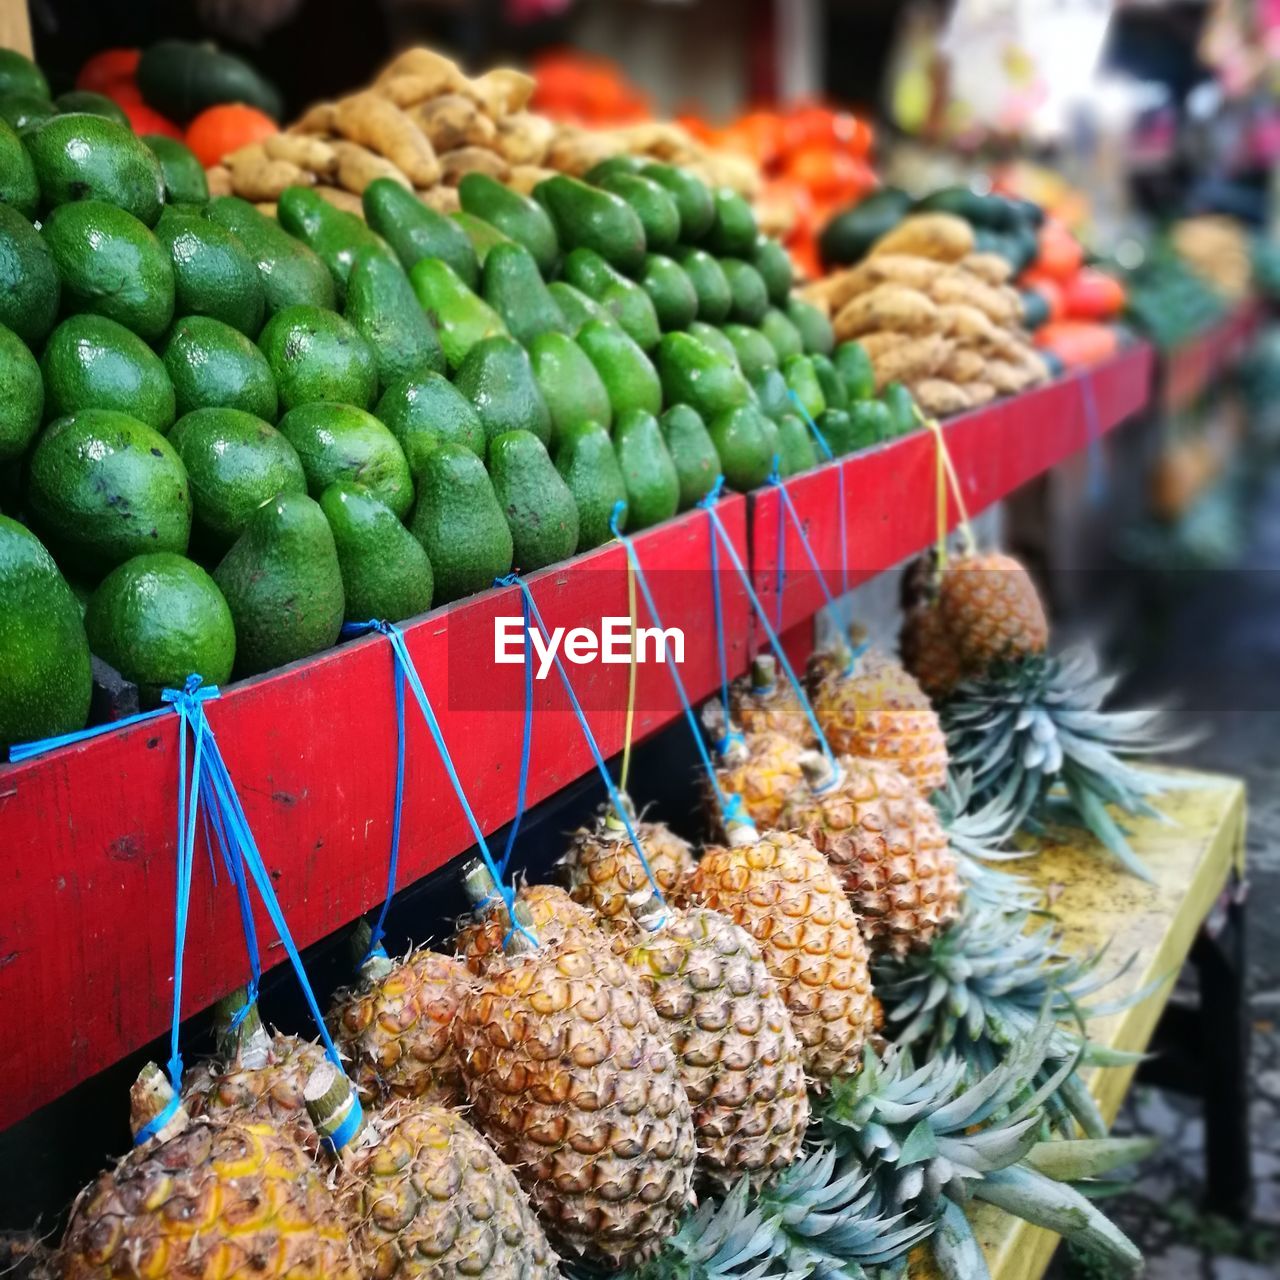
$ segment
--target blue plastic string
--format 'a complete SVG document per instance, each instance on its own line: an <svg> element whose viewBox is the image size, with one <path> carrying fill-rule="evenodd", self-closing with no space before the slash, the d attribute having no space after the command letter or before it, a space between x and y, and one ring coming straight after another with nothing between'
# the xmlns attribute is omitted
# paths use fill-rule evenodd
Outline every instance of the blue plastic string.
<svg viewBox="0 0 1280 1280"><path fill-rule="evenodd" d="M530 768L533 724L533 659L530 617L528 604L522 592L521 599L524 653L524 709L521 756L517 792L516 812L509 830L499 868L504 877L507 872L526 808L528 779ZM519 575L509 574L494 580L494 586L516 585Z"/></svg>
<svg viewBox="0 0 1280 1280"><path fill-rule="evenodd" d="M779 546L783 545L784 515L788 516L798 536L809 563L816 576L828 607L834 611L836 604L817 559L794 504L783 481L776 477L771 477L770 481L778 490L780 497L779 530ZM781 611L779 610L779 627L781 624Z"/></svg>
<svg viewBox="0 0 1280 1280"><path fill-rule="evenodd" d="M1086 371L1080 378L1086 420L1087 462L1088 475L1086 492L1089 503L1096 506L1104 499L1106 487L1106 471L1101 442L1101 424L1092 375Z"/></svg>
<svg viewBox="0 0 1280 1280"><path fill-rule="evenodd" d="M159 708L136 714L100 725L11 746L9 750L9 762L18 763L68 745L78 744L133 725L157 719L170 714L171 706L165 705Z"/></svg>
<svg viewBox="0 0 1280 1280"><path fill-rule="evenodd" d="M847 533L845 487L845 469L842 465L837 468L838 510L838 526L840 551L841 587L841 595L848 593ZM835 456L824 435L793 389L789 389L788 394L820 446L827 461L833 461Z"/></svg>
<svg viewBox="0 0 1280 1280"><path fill-rule="evenodd" d="M710 561L718 663L722 702L727 718L729 705L729 680L721 587L716 539L712 536L710 540ZM697 505L704 508L718 499L723 485L723 475L718 475L711 489Z"/></svg>

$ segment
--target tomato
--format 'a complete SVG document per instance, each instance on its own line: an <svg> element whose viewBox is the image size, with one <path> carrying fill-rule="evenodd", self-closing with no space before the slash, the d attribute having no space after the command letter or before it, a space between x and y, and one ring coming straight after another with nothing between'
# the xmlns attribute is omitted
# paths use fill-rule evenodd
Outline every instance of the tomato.
<svg viewBox="0 0 1280 1280"><path fill-rule="evenodd" d="M244 146L280 132L276 122L262 111L244 104L220 104L208 108L195 117L189 124L185 139L186 144L206 168L219 163L224 156Z"/></svg>
<svg viewBox="0 0 1280 1280"><path fill-rule="evenodd" d="M1126 293L1119 281L1101 271L1084 266L1061 287L1065 315L1073 319L1088 320L1103 320L1113 317L1123 310L1126 302Z"/></svg>
<svg viewBox="0 0 1280 1280"><path fill-rule="evenodd" d="M1019 283L1023 288L1037 293L1045 300L1048 310L1050 322L1062 319L1065 315L1062 286L1056 279L1036 270L1030 270L1023 273Z"/></svg>
<svg viewBox="0 0 1280 1280"><path fill-rule="evenodd" d="M120 82L133 80L142 52L135 48L114 48L103 50L90 57L82 66L76 78L75 88L109 95L111 86Z"/></svg>
<svg viewBox="0 0 1280 1280"><path fill-rule="evenodd" d="M1112 356L1118 348L1118 335L1112 327L1097 322L1067 319L1052 322L1041 327L1034 336L1035 346L1056 354L1067 368L1078 368L1095 364Z"/></svg>
<svg viewBox="0 0 1280 1280"><path fill-rule="evenodd" d="M167 118L141 101L122 100L116 99L128 118L135 133L139 135L162 135L181 141L183 137L182 131Z"/></svg>
<svg viewBox="0 0 1280 1280"><path fill-rule="evenodd" d="M1080 269L1083 259L1083 250L1076 238L1061 224L1050 220L1045 222L1038 235L1038 253L1034 265L1037 270L1060 281L1065 281Z"/></svg>

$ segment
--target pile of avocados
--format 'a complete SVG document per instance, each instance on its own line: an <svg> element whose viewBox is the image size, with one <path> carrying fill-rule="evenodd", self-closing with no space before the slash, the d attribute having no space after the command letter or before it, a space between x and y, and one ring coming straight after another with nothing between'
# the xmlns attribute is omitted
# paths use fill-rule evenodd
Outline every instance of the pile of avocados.
<svg viewBox="0 0 1280 1280"><path fill-rule="evenodd" d="M266 671L334 645L344 621L400 620L483 589L514 567L529 572L606 541L618 501L633 532L694 506L720 475L740 490L912 429L911 403L896 387L877 400L870 363L856 343L836 345L824 314L792 295L791 262L739 196L664 165L618 156L579 178L551 176L526 197L478 173L461 180L459 213L445 217L389 178L365 189L363 220L301 186L283 192L274 218L236 197L210 198L200 166L180 143L141 138L107 115L64 110L16 128L0 117L0 706L0 745L83 727L89 710L91 652L136 684L148 704L194 671L212 683ZM0 59L0 97L22 83L40 91L40 71L14 53Z"/></svg>

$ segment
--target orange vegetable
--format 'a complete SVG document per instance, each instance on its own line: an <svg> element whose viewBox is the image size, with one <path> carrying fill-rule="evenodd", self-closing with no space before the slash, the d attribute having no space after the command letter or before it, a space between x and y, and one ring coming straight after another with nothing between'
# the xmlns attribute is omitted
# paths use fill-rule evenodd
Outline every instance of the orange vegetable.
<svg viewBox="0 0 1280 1280"><path fill-rule="evenodd" d="M202 164L208 167L219 163L224 156L244 146L280 132L276 122L262 111L244 104L220 104L208 108L195 117L188 126L185 142Z"/></svg>
<svg viewBox="0 0 1280 1280"><path fill-rule="evenodd" d="M1055 354L1067 368L1080 368L1095 364L1114 355L1118 347L1118 335L1112 327L1098 322L1068 319L1052 322L1041 327L1035 334L1034 340L1037 347Z"/></svg>
<svg viewBox="0 0 1280 1280"><path fill-rule="evenodd" d="M182 141L183 132L166 117L148 106L140 100L135 101L130 99L123 100L116 98L117 102L128 118L135 133L139 135L161 135Z"/></svg>
<svg viewBox="0 0 1280 1280"><path fill-rule="evenodd" d="M1122 285L1113 277L1093 268L1084 267L1062 285L1062 298L1065 315L1069 318L1083 320L1104 320L1113 317L1123 310L1126 302L1126 293Z"/></svg>
<svg viewBox="0 0 1280 1280"><path fill-rule="evenodd" d="M108 94L112 86L122 81L132 82L140 59L141 51L135 48L115 48L102 51L92 56L82 65L75 82L76 89Z"/></svg>
<svg viewBox="0 0 1280 1280"><path fill-rule="evenodd" d="M1065 281L1080 269L1083 259L1083 249L1073 235L1058 223L1048 219L1040 230L1038 237L1039 251L1033 267L1039 272L1061 281Z"/></svg>

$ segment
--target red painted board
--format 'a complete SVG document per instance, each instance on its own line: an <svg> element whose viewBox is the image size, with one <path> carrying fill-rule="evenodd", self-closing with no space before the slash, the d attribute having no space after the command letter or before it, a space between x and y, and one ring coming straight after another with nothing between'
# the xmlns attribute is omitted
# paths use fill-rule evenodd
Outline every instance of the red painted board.
<svg viewBox="0 0 1280 1280"><path fill-rule="evenodd" d="M1189 408L1237 362L1248 346L1263 320L1262 305L1255 299L1246 299L1240 303L1217 324L1202 334L1161 355L1158 363L1159 403L1166 413L1176 413Z"/></svg>
<svg viewBox="0 0 1280 1280"><path fill-rule="evenodd" d="M163 1032L169 1024L175 883L177 718L166 716L0 769L0 1008L23 1032L0 1042L0 1129ZM303 946L328 934L382 900L392 811L395 737L391 653L387 639L372 635L260 678L230 686L207 711L295 938ZM522 719L523 668L493 664L493 617L520 615L518 590L504 587L427 615L403 629L481 826L490 833L514 816ZM707 514L695 511L636 537L635 544L666 627L683 626L688 641L682 673L691 697L703 697L717 685ZM417 708L409 699L407 777L400 884L407 884L442 865L473 842ZM223 874L216 888L201 847L195 872L183 1002L186 1015L200 1010L243 981L248 973L231 889ZM598 625L601 615L627 616L626 554L616 542L528 579L546 626ZM594 767L554 670L536 689L529 803L536 803ZM628 666L568 666L605 756L622 747ZM666 667L639 667L636 737L650 733L681 712ZM745 669L748 619L745 595L732 573L721 574L733 674ZM746 502L731 495L716 509L746 563ZM285 958L264 916L258 913L265 967Z"/></svg>
<svg viewBox="0 0 1280 1280"><path fill-rule="evenodd" d="M936 447L933 433L923 430L845 458L784 482L823 576L814 572L777 489L764 488L749 495L754 585L774 629L786 630L812 616L825 602L821 580L835 596L927 547L936 536ZM1147 403L1151 386L1152 351L1146 344L1138 344L1097 367L946 421L943 430L969 513L975 515L1130 417ZM847 551L843 566L840 553L839 476L844 473ZM959 511L948 497L948 528L958 523ZM779 614L778 565L785 566ZM779 528L784 542L779 555Z"/></svg>

